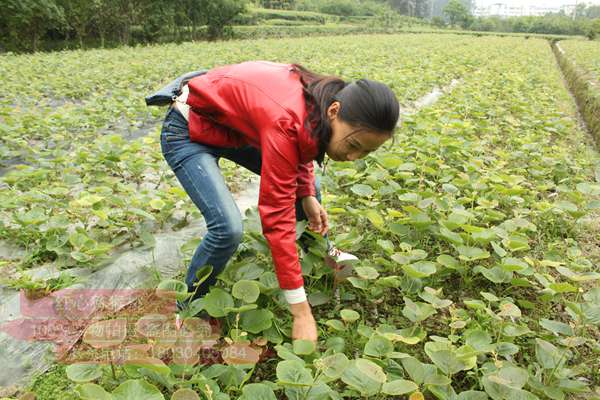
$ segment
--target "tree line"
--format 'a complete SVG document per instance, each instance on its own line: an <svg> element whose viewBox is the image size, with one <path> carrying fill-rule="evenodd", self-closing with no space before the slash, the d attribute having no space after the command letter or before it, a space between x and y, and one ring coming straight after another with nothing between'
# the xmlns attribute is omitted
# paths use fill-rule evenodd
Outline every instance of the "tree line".
<svg viewBox="0 0 600 400"><path fill-rule="evenodd" d="M216 39L223 36L238 16L243 13L247 5L272 9L310 11L343 16L374 16L395 13L420 18L429 18L440 14L448 0L172 0L168 1L158 0L3 0L4 7L0 16L0 51L34 51L51 48L54 43L57 48L72 47L103 47L108 43L120 45L176 40ZM461 0L470 8L471 1Z"/></svg>
<svg viewBox="0 0 600 400"><path fill-rule="evenodd" d="M125 45L137 42L151 42L161 37L168 36L180 38L196 39L199 27L207 26L209 38L217 38L234 17L243 11L245 2L241 0L42 0L3 0L4 6L0 18L0 36L2 44L7 50L20 51L35 51L39 49L42 40L68 42L75 40L81 48L91 39L103 48L108 40Z"/></svg>
<svg viewBox="0 0 600 400"><path fill-rule="evenodd" d="M57 49L77 47L103 47L107 44L112 45L206 39L210 40L220 38L231 32L231 25L253 23L246 16L248 6L281 10L309 11L340 16L385 16L393 18L399 14L428 20L436 27L459 27L470 30L558 34L584 34L592 38L600 35L600 6L589 6L584 3L579 4L573 15L555 14L539 17L500 18L496 17L476 18L472 15L474 0L169 0L3 0L4 7L0 16L0 51L36 51L40 49Z"/></svg>

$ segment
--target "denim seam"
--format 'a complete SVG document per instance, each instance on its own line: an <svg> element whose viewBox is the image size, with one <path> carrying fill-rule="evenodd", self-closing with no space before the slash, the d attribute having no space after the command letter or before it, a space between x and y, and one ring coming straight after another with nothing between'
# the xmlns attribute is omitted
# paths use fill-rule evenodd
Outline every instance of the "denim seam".
<svg viewBox="0 0 600 400"><path fill-rule="evenodd" d="M195 182L190 176L186 169L181 164L180 168L181 167L187 178L191 183L195 190L199 193L201 193ZM204 199L202 196L198 196L202 201L205 205L209 213L210 213L211 219L215 220L215 214L212 209ZM206 223L206 219L205 217L205 221ZM208 229L208 224L207 227Z"/></svg>

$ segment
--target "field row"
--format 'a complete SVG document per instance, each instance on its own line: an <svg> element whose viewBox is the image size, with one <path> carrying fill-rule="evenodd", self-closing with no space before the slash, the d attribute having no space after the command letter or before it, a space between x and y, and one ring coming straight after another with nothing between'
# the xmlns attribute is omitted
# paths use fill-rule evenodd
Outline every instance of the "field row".
<svg viewBox="0 0 600 400"><path fill-rule="evenodd" d="M332 223L339 246L359 254L365 261L350 282L353 288L342 294L342 298L353 299L351 309L360 310L370 329L359 330L367 350L374 339L405 355L381 354L379 364L388 372L399 359L408 377L419 383L407 360L417 357L423 363L433 362L452 384L424 383L424 388L440 399L449 399L462 390L476 390L484 393L465 392L458 398L485 398L486 394L494 399L543 398L562 399L566 394L586 391L599 385L600 291L598 285L600 256L598 214L600 207L600 160L589 137L577 124L575 108L563 84L548 42L540 40L503 39L512 51L469 76L448 96L406 121L393 146L356 163L332 167L326 206L335 214ZM387 332L391 324L401 336L388 341L379 337ZM321 288L316 279L310 291Z"/></svg>
<svg viewBox="0 0 600 400"><path fill-rule="evenodd" d="M350 78L365 76L390 83L404 104L459 76L462 83L433 106L404 119L393 143L357 162L331 163L323 176L324 204L330 216L332 238L340 248L358 255L361 260L347 280L337 280L323 262L324 242L318 239L302 259L305 284L319 328L319 345L291 341L291 318L278 284L256 212L248 214L242 246L209 294L194 304L189 315L201 309L222 321L223 335L214 347L225 361L211 366L200 365L192 353L192 365L165 365L181 344L156 341L147 331L149 350L139 357L152 359L153 373L146 373L136 365L120 369L114 380L108 368L78 365L66 372L78 382L93 381L76 387L82 398L143 388L157 399L168 398L177 387L187 387L215 399L243 398L336 399L346 398L433 397L442 400L561 399L580 394L587 396L600 386L600 270L598 211L600 207L600 158L577 121L575 107L563 83L549 44L541 39L398 35L386 37L348 37L258 42L226 43L211 52L214 65L246 59L305 60L308 67ZM29 249L28 267L53 258L65 268L78 265L91 266L117 243L150 242L152 233L183 210L190 211L190 203L161 158L156 135L130 142L115 134L79 144L73 153L53 149L50 159L3 176L0 236ZM146 91L177 71L191 69L196 44L127 50L130 62L120 64L125 76L144 64L150 72L138 84ZM160 286L186 294L185 284L169 281ZM139 100L124 85L121 89L131 104ZM237 365L232 354L253 363L251 367ZM65 90L60 82L40 97ZM82 87L92 84L81 70ZM118 59L121 50L105 53Z"/></svg>
<svg viewBox="0 0 600 400"><path fill-rule="evenodd" d="M565 50L569 57L575 61L580 66L594 73L596 77L600 76L600 44L596 41L567 40L559 41L560 46Z"/></svg>
<svg viewBox="0 0 600 400"><path fill-rule="evenodd" d="M461 36L417 35L337 37L322 39L228 42L217 47L207 43L160 46L106 51L70 52L5 57L0 62L4 70L19 70L23 80L8 79L9 74L0 74L7 89L0 125L5 157L22 156L30 165L13 167L2 179L7 188L0 195L2 201L0 237L28 250L26 258L19 268L37 265L55 259L62 267L96 265L119 244L152 244L152 232L165 228L165 223L181 224L194 209L177 184L164 178L169 175L159 149L158 134L164 109L148 108L143 102L144 95L183 71L235 62L251 58L279 61L312 60L306 66L323 73L337 74L347 79L354 79L364 76L389 83L402 102L406 103L423 95L436 85L443 85L455 78L467 75L510 49L510 43L498 38L473 39ZM114 130L131 129L132 121L140 121L148 136L138 140L128 140L106 128L107 124L115 125ZM65 97L67 104L57 105L51 102ZM237 176L232 169L227 168L227 177ZM28 96L21 95L26 89ZM370 59L369 63L358 61Z"/></svg>

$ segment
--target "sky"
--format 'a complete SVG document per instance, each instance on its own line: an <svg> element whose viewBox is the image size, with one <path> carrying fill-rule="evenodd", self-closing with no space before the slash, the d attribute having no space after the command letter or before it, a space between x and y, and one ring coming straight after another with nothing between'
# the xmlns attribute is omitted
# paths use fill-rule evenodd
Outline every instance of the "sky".
<svg viewBox="0 0 600 400"><path fill-rule="evenodd" d="M525 6L552 7L559 7L563 5L570 5L575 4L576 0L520 0L522 1L514 0L476 0L477 7L484 7L492 4L499 3L503 3L515 6L519 6L521 5ZM600 5L600 0L578 0L578 3L586 3L591 4Z"/></svg>

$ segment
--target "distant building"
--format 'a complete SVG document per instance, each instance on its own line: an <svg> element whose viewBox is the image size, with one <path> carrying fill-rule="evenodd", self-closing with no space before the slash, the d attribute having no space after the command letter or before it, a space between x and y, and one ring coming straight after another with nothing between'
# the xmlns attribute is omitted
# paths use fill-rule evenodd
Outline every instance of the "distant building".
<svg viewBox="0 0 600 400"><path fill-rule="evenodd" d="M565 8L571 7L570 13L575 6L549 7L515 5L499 2L483 7L476 7L473 12L473 15L481 17L492 17L492 16L505 18L509 17L530 16L542 16L551 13L557 13L563 10L568 16L569 12Z"/></svg>

